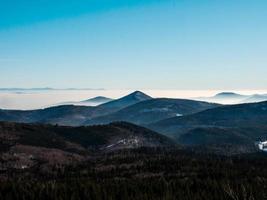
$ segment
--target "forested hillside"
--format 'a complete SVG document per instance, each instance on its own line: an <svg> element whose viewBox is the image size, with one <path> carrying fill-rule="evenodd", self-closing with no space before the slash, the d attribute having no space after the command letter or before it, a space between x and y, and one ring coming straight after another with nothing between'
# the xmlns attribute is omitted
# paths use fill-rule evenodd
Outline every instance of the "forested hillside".
<svg viewBox="0 0 267 200"><path fill-rule="evenodd" d="M266 170L267 159L266 155L258 154L249 154L237 157L230 157L216 156L198 152L170 149L141 148L141 149L126 150L103 154L96 155L95 157L84 163L63 168L55 168L51 171L40 171L36 169L26 170L9 171L1 174L0 195L0 199L22 199L33 200L37 199L41 200L52 199L109 199L124 200L128 199L137 200L145 200L149 199L158 200L164 199L203 200L253 199L266 199L267 195L266 184L267 186L267 168Z"/></svg>

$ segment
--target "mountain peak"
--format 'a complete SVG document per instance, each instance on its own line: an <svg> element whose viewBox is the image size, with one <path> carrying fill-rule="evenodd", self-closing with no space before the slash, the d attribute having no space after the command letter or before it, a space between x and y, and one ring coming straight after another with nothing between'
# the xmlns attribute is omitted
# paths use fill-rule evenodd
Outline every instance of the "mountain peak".
<svg viewBox="0 0 267 200"><path fill-rule="evenodd" d="M107 103L100 106L102 107L106 107L110 108L111 107L119 109L121 109L134 104L139 103L139 102L149 100L153 98L149 96L140 91L136 91L132 93L118 99Z"/></svg>
<svg viewBox="0 0 267 200"><path fill-rule="evenodd" d="M213 97L220 98L242 98L245 96L237 93L231 92L222 92L217 94Z"/></svg>
<svg viewBox="0 0 267 200"><path fill-rule="evenodd" d="M232 92L223 92L219 93L215 95L216 97L225 96L240 96L242 95Z"/></svg>
<svg viewBox="0 0 267 200"><path fill-rule="evenodd" d="M130 98L128 97L133 98L134 98L138 100L143 100L141 101L146 100L152 99L153 98L144 93L140 91L136 91L124 97L125 98Z"/></svg>
<svg viewBox="0 0 267 200"><path fill-rule="evenodd" d="M112 100L112 99L102 96L99 96L92 98L82 101L85 102L107 102Z"/></svg>

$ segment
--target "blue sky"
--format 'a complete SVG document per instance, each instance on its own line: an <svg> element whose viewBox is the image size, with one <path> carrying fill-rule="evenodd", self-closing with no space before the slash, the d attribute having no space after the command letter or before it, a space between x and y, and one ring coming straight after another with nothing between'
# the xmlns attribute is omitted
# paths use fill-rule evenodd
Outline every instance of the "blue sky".
<svg viewBox="0 0 267 200"><path fill-rule="evenodd" d="M267 55L267 25L267 2L263 0L131 0L27 0L12 0L8 1L0 0L0 87L47 87L66 88L70 87L120 89L128 88L137 89L235 89L267 89Z"/></svg>

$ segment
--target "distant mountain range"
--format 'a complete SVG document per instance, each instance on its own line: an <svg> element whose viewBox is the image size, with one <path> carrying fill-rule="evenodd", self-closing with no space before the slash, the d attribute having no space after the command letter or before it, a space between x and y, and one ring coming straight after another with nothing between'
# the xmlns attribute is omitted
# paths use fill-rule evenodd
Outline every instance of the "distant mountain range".
<svg viewBox="0 0 267 200"><path fill-rule="evenodd" d="M145 124L154 122L163 119L175 116L180 116L194 113L219 106L218 104L213 104L199 101L176 99L155 99L139 91L137 91L119 99L113 100L98 106L83 106L65 105L52 107L44 109L27 111L11 110L0 110L0 121L8 121L30 123L43 123L65 125L75 126L84 125L104 124L116 121L125 121L140 124ZM107 100L103 96L93 100ZM92 102L92 99L88 100Z"/></svg>
<svg viewBox="0 0 267 200"><path fill-rule="evenodd" d="M134 104L152 98L138 91L133 93L119 99L107 102L98 106L82 106L66 105L56 106L44 109L32 110L27 111L15 110L0 110L0 121L22 122L25 123L40 123L55 124L64 125L77 126L82 124L86 121L92 118L97 117L115 112L126 107Z"/></svg>
<svg viewBox="0 0 267 200"><path fill-rule="evenodd" d="M195 98L196 100L200 100L217 103L224 104L233 104L248 103L252 103L264 101L267 101L267 94L261 94L247 95L243 95L231 92L221 92L223 93L219 93L212 97L203 97Z"/></svg>
<svg viewBox="0 0 267 200"><path fill-rule="evenodd" d="M112 101L113 99L101 96L96 96L98 97L91 98L86 100L80 101L64 102L56 104L55 106L65 105L69 105L86 106L96 106Z"/></svg>

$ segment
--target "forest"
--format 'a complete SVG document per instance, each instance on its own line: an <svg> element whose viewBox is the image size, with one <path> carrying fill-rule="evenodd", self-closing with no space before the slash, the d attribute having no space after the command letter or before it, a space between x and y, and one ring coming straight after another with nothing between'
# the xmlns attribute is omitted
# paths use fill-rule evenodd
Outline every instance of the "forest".
<svg viewBox="0 0 267 200"><path fill-rule="evenodd" d="M267 199L267 171L266 167L267 163L267 158L265 154L260 152L256 153L227 156L211 154L206 152L196 151L192 149L170 148L140 148L136 149L128 149L113 151L115 152L96 153L87 161L70 165L59 165L55 166L41 165L26 169L20 169L1 172L0 199L6 200L13 199L21 199L30 200L37 199L44 200L51 199L55 200L66 199L96 199L125 200L129 199L152 200L169 199L204 200L245 199L249 200L258 199Z"/></svg>

